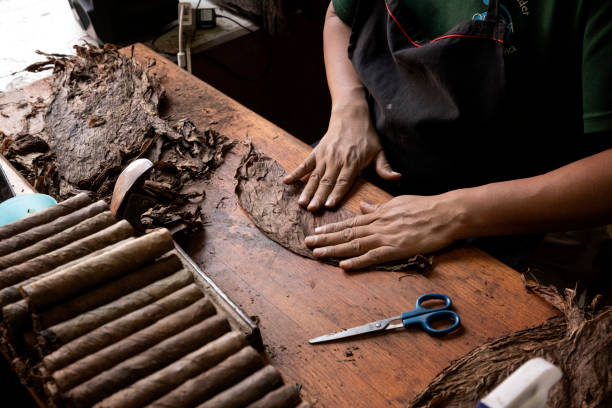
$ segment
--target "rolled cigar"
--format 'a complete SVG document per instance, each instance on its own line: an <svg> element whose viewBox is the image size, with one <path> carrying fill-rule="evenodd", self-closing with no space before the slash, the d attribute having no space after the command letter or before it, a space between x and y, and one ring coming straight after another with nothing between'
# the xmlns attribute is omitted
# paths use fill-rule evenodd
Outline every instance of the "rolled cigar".
<svg viewBox="0 0 612 408"><path fill-rule="evenodd" d="M6 255L0 258L0 270L26 261L40 255L48 253L101 230L117 222L116 218L110 211L106 211L88 219L82 221L74 226L53 235L34 244L12 253Z"/></svg>
<svg viewBox="0 0 612 408"><path fill-rule="evenodd" d="M32 277L39 275L73 260L81 258L86 255L97 250L125 239L133 234L133 229L127 221L121 221L102 230L49 253L43 254L23 263L7 268L0 272L0 288L5 288L19 283Z"/></svg>
<svg viewBox="0 0 612 408"><path fill-rule="evenodd" d="M101 372L93 378L68 391L67 396L77 408L84 407L89 407L94 403L146 376L158 370L179 358L218 337L230 330L229 323L225 317L220 315L215 315L165 340L143 352L122 362L108 370Z"/></svg>
<svg viewBox="0 0 612 408"><path fill-rule="evenodd" d="M34 312L39 311L65 299L95 287L100 284L123 275L140 267L174 248L172 236L167 229L160 229L138 238L103 255L89 259L57 273L23 287L21 291L23 296L28 300L30 310Z"/></svg>
<svg viewBox="0 0 612 408"><path fill-rule="evenodd" d="M277 369L270 364L261 369L230 388L218 394L211 399L198 406L198 408L235 408L244 407L253 402L261 398L267 393L276 388L282 383L282 379Z"/></svg>
<svg viewBox="0 0 612 408"><path fill-rule="evenodd" d="M20 349L23 344L23 334L26 330L31 329L31 322L28 311L27 303L23 300L10 304L2 308L2 312L3 322L6 329L3 334L6 336L6 340L11 343L14 349Z"/></svg>
<svg viewBox="0 0 612 408"><path fill-rule="evenodd" d="M154 408L194 407L218 394L220 392L229 388L262 367L264 363L260 355L251 347L247 346L235 354L229 357L210 369L188 380L181 385L162 397L147 406ZM245 336L237 332L233 332L243 337Z"/></svg>
<svg viewBox="0 0 612 408"><path fill-rule="evenodd" d="M200 299L191 305L174 313L143 329L99 351L73 363L53 373L52 377L63 392L74 387L121 362L151 347L156 344L181 332L209 317L214 311L207 299Z"/></svg>
<svg viewBox="0 0 612 408"><path fill-rule="evenodd" d="M301 400L298 387L292 385L286 384L275 390L268 393L264 397L249 405L247 408L288 408L297 406Z"/></svg>
<svg viewBox="0 0 612 408"><path fill-rule="evenodd" d="M52 353L44 357L43 363L48 372L52 373L113 343L117 342L135 332L151 325L160 319L188 306L203 296L201 291L194 283L168 295L147 306L138 309L122 317L112 321L90 332L71 341ZM210 315L214 314L212 303Z"/></svg>
<svg viewBox="0 0 612 408"><path fill-rule="evenodd" d="M104 211L108 210L108 206L105 202L101 200L58 218L46 224L43 224L27 230L17 235L4 239L0 241L0 257L26 247L73 226L84 220L92 217Z"/></svg>
<svg viewBox="0 0 612 408"><path fill-rule="evenodd" d="M246 345L245 336L239 332L228 332L219 338L207 344L166 367L121 390L98 403L94 407L120 408L141 407L174 389L189 379L203 372L236 353ZM260 362L258 366L254 366L252 371L264 364L258 354L251 347L245 347L246 353L241 354L241 359L245 361L250 360ZM183 407L188 405L183 400L173 405Z"/></svg>
<svg viewBox="0 0 612 408"><path fill-rule="evenodd" d="M18 336L13 335L18 331L12 327L10 334L5 324L0 325L2 332L3 340L0 346L5 353L12 358L18 357L18 360L27 362L38 361L40 358L39 348L32 327L31 321L28 317L27 325ZM18 302L23 299L18 289L20 285L14 285L1 291L0 307L6 306L12 303ZM7 340L9 335L15 336L17 340L12 340L12 343ZM102 252L108 248L104 248L95 252ZM50 274L56 272L53 270L44 274ZM24 382L24 377L20 377ZM37 277L30 279L39 279ZM31 378L28 374L26 377Z"/></svg>
<svg viewBox="0 0 612 408"><path fill-rule="evenodd" d="M34 213L26 217L6 225L0 227L0 241L14 236L34 227L51 222L53 220L91 204L92 201L86 193L81 193L64 201L52 206Z"/></svg>
<svg viewBox="0 0 612 408"><path fill-rule="evenodd" d="M106 252L119 244L123 244L133 239L131 237L88 254L81 258L69 262L49 271L20 282L17 284L4 288L0 290L0 308L12 303L16 302L22 299L21 293L19 291L20 286L29 284L35 281L50 275L58 271L58 268L66 268L83 260L88 257L96 256Z"/></svg>
<svg viewBox="0 0 612 408"><path fill-rule="evenodd" d="M39 341L43 349L48 351L58 345L64 344L126 314L150 304L157 300L186 286L193 282L193 277L189 271L182 270L166 278L157 281L141 289L126 295L112 302L50 327L40 332Z"/></svg>
<svg viewBox="0 0 612 408"><path fill-rule="evenodd" d="M72 318L80 314L111 302L127 294L144 287L177 271L182 268L182 263L176 254L170 254L140 269L101 286L91 291L78 296L33 316L34 326L36 330L41 330L61 322Z"/></svg>

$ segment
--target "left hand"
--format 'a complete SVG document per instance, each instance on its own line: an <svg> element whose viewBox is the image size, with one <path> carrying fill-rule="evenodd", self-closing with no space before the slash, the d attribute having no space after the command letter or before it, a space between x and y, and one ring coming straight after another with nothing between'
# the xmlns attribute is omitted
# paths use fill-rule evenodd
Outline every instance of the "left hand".
<svg viewBox="0 0 612 408"><path fill-rule="evenodd" d="M362 215L336 223L325 225L317 228L314 235L306 237L305 242L307 246L314 247L313 256L323 258L347 258L338 265L345 270L360 269L374 265L407 258L416 254L433 252L449 245L457 239L456 233L461 223L461 207L456 205L447 195L429 196L405 196L397 196L383 205L373 205L365 202L361 203Z"/></svg>

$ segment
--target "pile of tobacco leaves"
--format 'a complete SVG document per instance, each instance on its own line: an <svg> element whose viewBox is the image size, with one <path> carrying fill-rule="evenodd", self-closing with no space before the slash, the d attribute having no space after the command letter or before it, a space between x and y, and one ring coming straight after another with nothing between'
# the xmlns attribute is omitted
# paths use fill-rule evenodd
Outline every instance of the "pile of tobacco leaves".
<svg viewBox="0 0 612 408"><path fill-rule="evenodd" d="M234 144L211 129L200 132L188 119L171 124L159 116L159 105L164 95L164 90L158 78L149 72L154 60L145 65L130 57L123 55L113 46L106 45L103 49L91 46L75 46L76 55L44 54L47 60L32 65L26 70L35 71L53 68L51 97L45 101L38 100L26 120L42 110L43 126L33 133L27 125L18 134L10 135L0 134L0 151L28 180L39 192L48 194L61 201L79 191L87 190L96 198L110 199L118 175L132 161L138 158L146 158L154 162L154 170L144 186L144 194L149 197L149 207L140 220L144 227L172 227L178 223L189 229L199 229L203 221L198 203L204 199L203 181L221 164L224 153Z"/></svg>
<svg viewBox="0 0 612 408"><path fill-rule="evenodd" d="M606 407L612 399L612 307L603 305L602 297L598 295L589 304L585 304L585 296L577 296L577 290L566 289L564 298L554 286L540 286L525 282L527 289L539 295L563 313L550 319L539 326L516 332L485 343L454 362L437 376L411 403L410 407L474 407L480 400L529 359L540 357L559 367L563 373L562 379L550 390L547 407L579 407L583 408Z"/></svg>

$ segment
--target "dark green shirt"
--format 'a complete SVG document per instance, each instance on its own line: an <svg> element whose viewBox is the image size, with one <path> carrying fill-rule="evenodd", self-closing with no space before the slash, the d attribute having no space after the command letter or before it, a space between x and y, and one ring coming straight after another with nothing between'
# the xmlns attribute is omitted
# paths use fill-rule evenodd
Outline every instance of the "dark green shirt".
<svg viewBox="0 0 612 408"><path fill-rule="evenodd" d="M612 0L579 0L573 1L551 0L501 0L499 13L508 27L505 48L507 73L511 78L508 85L515 89L518 96L513 103L519 104L523 101L532 103L528 109L533 109L533 98L538 99L538 104L547 104L554 115L543 116L541 120L554 120L555 111L559 118L572 122L571 115L575 120L563 129L587 133L608 132L612 130ZM403 0L405 7L409 8L415 21L430 38L438 37L462 21L482 18L487 9L488 0ZM332 0L336 13L346 24L351 25L353 13L358 0ZM380 0L360 0L365 1L384 1Z"/></svg>

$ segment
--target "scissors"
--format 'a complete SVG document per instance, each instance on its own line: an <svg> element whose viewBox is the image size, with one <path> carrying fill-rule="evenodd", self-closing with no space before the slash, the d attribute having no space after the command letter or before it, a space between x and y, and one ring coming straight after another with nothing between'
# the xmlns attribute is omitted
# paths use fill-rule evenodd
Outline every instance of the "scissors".
<svg viewBox="0 0 612 408"><path fill-rule="evenodd" d="M396 329L402 327L407 328L411 326L418 325L429 334L433 336L439 336L448 334L459 327L460 323L460 318L456 312L449 310L452 304L451 298L443 294L430 293L422 295L417 299L415 309L400 315L376 321L335 333L323 335L309 340L310 345L364 334ZM431 323L436 320L445 320L447 319L452 320L452 324L448 327L436 329L431 326ZM445 302L443 306L435 308L425 308L422 303L429 300L441 300ZM389 324L396 320L401 320L401 323Z"/></svg>

